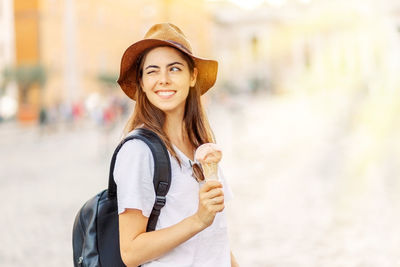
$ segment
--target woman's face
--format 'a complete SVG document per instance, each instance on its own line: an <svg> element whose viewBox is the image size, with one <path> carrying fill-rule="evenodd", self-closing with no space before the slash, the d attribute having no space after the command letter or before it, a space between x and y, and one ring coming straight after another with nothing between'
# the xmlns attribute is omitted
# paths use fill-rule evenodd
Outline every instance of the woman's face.
<svg viewBox="0 0 400 267"><path fill-rule="evenodd" d="M143 65L143 72L141 80L141 86L149 101L167 114L184 111L185 104L189 91L189 87L195 86L197 74L197 69L195 68L192 74L191 74L188 64L182 56L176 49L169 47L158 47L149 51L145 57Z"/></svg>

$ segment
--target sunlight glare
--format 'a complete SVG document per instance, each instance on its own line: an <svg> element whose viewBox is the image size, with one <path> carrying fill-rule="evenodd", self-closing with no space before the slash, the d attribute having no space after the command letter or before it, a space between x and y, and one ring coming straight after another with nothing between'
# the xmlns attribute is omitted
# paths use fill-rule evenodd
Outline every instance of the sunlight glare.
<svg viewBox="0 0 400 267"><path fill-rule="evenodd" d="M266 1L262 0L245 0L247 1L239 0L229 0L241 8L246 9L253 9L261 5Z"/></svg>

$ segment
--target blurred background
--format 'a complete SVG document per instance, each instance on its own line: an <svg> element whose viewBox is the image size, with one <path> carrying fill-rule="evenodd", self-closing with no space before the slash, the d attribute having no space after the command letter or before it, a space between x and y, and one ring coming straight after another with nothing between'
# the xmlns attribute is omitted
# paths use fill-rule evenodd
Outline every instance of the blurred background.
<svg viewBox="0 0 400 267"><path fill-rule="evenodd" d="M218 142L224 150L222 166L235 196L227 208L232 250L242 266L380 266L400 266L400 138L400 2L395 0L191 0L96 0L0 0L0 194L2 198L0 206L0 266L72 266L71 230L75 214L84 202L107 185L109 163L114 148L120 139L124 125L134 106L116 84L121 56L129 45L142 38L149 27L155 23L171 22L179 26L191 41L196 55L217 59L220 63L217 84L203 99Z"/></svg>

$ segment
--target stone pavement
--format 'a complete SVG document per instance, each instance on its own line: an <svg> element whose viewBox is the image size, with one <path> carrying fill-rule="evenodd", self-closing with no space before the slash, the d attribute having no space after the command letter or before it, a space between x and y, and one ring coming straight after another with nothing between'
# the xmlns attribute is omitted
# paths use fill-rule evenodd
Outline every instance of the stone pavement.
<svg viewBox="0 0 400 267"><path fill-rule="evenodd" d="M235 198L227 205L232 249L242 266L268 267L272 266L293 267L400 266L399 193L399 167L387 160L382 164L370 164L366 168L353 168L360 153L355 145L355 138L346 126L348 103L343 102L341 107L322 106L318 100L298 97L286 98L243 98L238 101L211 104L208 109L217 140L223 148L224 154L222 165L226 176L234 192ZM14 123L0 124L0 193L2 200L0 207L0 266L72 266L71 229L76 212L89 197L106 187L110 156L114 146L118 141L122 123L108 135L90 124L72 129L61 127L58 132L40 136L38 129L17 127Z"/></svg>
<svg viewBox="0 0 400 267"><path fill-rule="evenodd" d="M226 167L225 172L231 183L236 197L230 207L230 214L232 249L243 266L316 267L340 267L353 266L362 267L400 266L399 191L400 166L390 157L399 156L400 149L399 142L389 138L387 144L373 139L366 150L363 146L358 134L352 132L358 127L354 119L354 111L358 111L358 104L346 97L325 101L321 96L314 98L294 97L271 99L249 99L239 112L228 121L221 113L216 134L222 138L226 135L227 129L232 129L230 141L223 145L225 149L232 148L225 160ZM371 147L379 147L382 151L380 159Z"/></svg>

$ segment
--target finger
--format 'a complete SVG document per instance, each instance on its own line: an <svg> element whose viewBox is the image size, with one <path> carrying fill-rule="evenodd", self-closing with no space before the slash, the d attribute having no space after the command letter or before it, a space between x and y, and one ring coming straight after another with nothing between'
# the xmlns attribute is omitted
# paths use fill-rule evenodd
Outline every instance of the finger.
<svg viewBox="0 0 400 267"><path fill-rule="evenodd" d="M224 196L221 196L217 197L210 199L210 203L213 205L220 205L224 203Z"/></svg>
<svg viewBox="0 0 400 267"><path fill-rule="evenodd" d="M223 196L224 194L223 190L220 188L215 188L217 189L213 189L207 192L201 192L199 197L202 202L206 201L206 202L211 199L219 196Z"/></svg>
<svg viewBox="0 0 400 267"><path fill-rule="evenodd" d="M207 192L203 193L203 198L206 199L210 199L220 196L224 196L224 193L222 189L220 188L215 188Z"/></svg>
<svg viewBox="0 0 400 267"><path fill-rule="evenodd" d="M219 181L213 180L209 181L207 181L200 190L202 192L207 192L215 188L222 188L222 184Z"/></svg>
<svg viewBox="0 0 400 267"><path fill-rule="evenodd" d="M208 209L212 210L216 207L214 206L220 206L218 205L224 204L224 198L225 197L221 196L219 197L218 197L206 200L204 203L204 207L205 205Z"/></svg>
<svg viewBox="0 0 400 267"><path fill-rule="evenodd" d="M213 207L215 212L222 212L224 210L225 206L224 204L219 204L221 205L214 205Z"/></svg>
<svg viewBox="0 0 400 267"><path fill-rule="evenodd" d="M199 199L202 204L202 205L206 205L210 203L213 204L212 200L218 197L224 197L224 195L223 191L219 189L220 190L215 189L214 190L209 192L200 194Z"/></svg>

